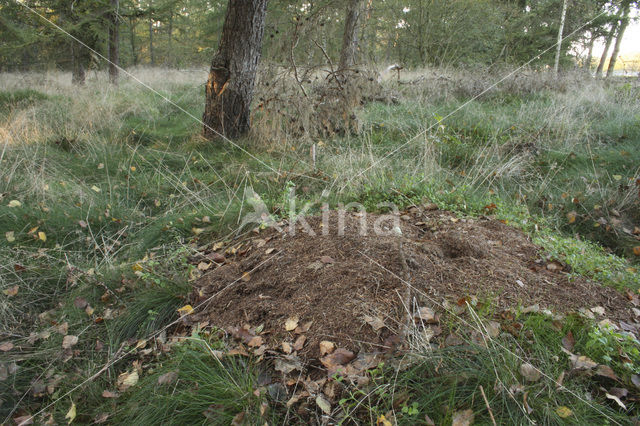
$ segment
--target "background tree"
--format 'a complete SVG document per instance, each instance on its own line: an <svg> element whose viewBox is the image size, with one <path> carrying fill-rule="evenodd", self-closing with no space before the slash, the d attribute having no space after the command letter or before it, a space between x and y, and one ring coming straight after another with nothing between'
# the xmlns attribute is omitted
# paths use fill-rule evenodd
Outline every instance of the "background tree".
<svg viewBox="0 0 640 426"><path fill-rule="evenodd" d="M229 0L220 42L218 50L212 61L206 88L205 111L203 115L204 129L204 136L209 139L216 139L220 134L233 138L237 137L247 132L250 126L250 106L253 96L256 74L260 57L265 23L267 0Z"/></svg>

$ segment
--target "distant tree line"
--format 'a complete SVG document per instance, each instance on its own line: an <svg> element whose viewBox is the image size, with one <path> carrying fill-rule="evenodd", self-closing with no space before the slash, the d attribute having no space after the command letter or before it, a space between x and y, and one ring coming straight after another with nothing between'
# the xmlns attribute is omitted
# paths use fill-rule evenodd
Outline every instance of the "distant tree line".
<svg viewBox="0 0 640 426"><path fill-rule="evenodd" d="M360 30L357 46L357 60L373 63L400 63L407 67L431 65L442 66L464 66L523 63L535 57L534 66L553 66L556 54L555 44L559 35L571 37L560 46L559 59L560 67L594 64L601 76L614 68L624 30L628 27L636 1L622 0L362 0L358 9ZM56 68L73 70L76 81L83 82L83 72L92 67L106 68L107 64L95 57L90 50L67 36L23 6L27 6L53 22L94 50L107 57L116 56L121 66L152 65L175 67L201 66L209 63L218 46L227 7L227 0L18 0L1 0L0 5L0 70L7 71ZM267 7L262 56L272 62L311 64L325 62L327 56L338 64L343 51L344 29L349 19L344 0L294 1L270 0ZM602 58L593 58L593 46L599 39L607 47ZM576 57L575 51L586 52L580 59ZM566 17L560 31L563 7Z"/></svg>

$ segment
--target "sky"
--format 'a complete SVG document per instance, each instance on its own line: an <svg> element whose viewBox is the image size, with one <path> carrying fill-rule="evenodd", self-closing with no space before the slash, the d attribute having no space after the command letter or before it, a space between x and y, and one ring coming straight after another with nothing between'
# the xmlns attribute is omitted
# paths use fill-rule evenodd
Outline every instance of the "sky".
<svg viewBox="0 0 640 426"><path fill-rule="evenodd" d="M620 56L624 57L628 57L636 54L640 54L640 22L637 20L633 20L629 25L624 35L621 45ZM604 48L604 43L600 40L594 47L594 55L601 55L602 51Z"/></svg>

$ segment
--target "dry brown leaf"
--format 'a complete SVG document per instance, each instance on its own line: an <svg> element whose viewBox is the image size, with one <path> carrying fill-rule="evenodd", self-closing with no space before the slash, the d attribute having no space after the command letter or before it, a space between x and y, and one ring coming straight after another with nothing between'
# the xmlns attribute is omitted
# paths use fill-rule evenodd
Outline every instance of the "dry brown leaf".
<svg viewBox="0 0 640 426"><path fill-rule="evenodd" d="M565 337L563 337L561 342L563 347L567 350L570 351L572 350L575 344L575 339L573 335L572 331L569 331Z"/></svg>
<svg viewBox="0 0 640 426"><path fill-rule="evenodd" d="M332 353L335 349L335 345L333 342L327 341L321 341L319 344L320 351L320 355L323 356Z"/></svg>
<svg viewBox="0 0 640 426"><path fill-rule="evenodd" d="M11 342L10 342L7 341L0 344L0 351L5 352L7 352L13 349L14 348L14 344Z"/></svg>
<svg viewBox="0 0 640 426"><path fill-rule="evenodd" d="M158 384L161 385L166 385L174 383L178 378L178 373L174 371L171 371L159 376L158 380Z"/></svg>
<svg viewBox="0 0 640 426"><path fill-rule="evenodd" d="M281 346L282 350L285 354L291 354L291 353L293 350L291 344L287 342L282 342Z"/></svg>
<svg viewBox="0 0 640 426"><path fill-rule="evenodd" d="M452 418L452 426L469 426L473 424L474 420L474 415L473 410L467 408L466 410L454 412Z"/></svg>
<svg viewBox="0 0 640 426"><path fill-rule="evenodd" d="M4 290L3 289L3 293L9 297L12 297L17 295L19 290L19 286L17 285L15 285L11 287Z"/></svg>
<svg viewBox="0 0 640 426"><path fill-rule="evenodd" d="M306 341L306 336L302 335L300 335L296 340L293 345L293 349L294 349L297 351L301 350L303 348Z"/></svg>
<svg viewBox="0 0 640 426"><path fill-rule="evenodd" d="M521 375L529 382L537 382L541 377L541 372L536 368L532 365L528 363L521 364L520 371Z"/></svg>
<svg viewBox="0 0 640 426"><path fill-rule="evenodd" d="M250 347L259 347L263 345L265 343L264 342L263 338L259 336L256 336L254 337L246 344Z"/></svg>
<svg viewBox="0 0 640 426"><path fill-rule="evenodd" d="M107 390L104 390L102 394L102 397L107 398L118 398L119 396L119 394L118 393Z"/></svg>
<svg viewBox="0 0 640 426"><path fill-rule="evenodd" d="M291 331L295 330L298 326L299 318L297 317L293 317L287 319L284 326L286 331Z"/></svg>
<svg viewBox="0 0 640 426"><path fill-rule="evenodd" d="M364 317L365 322L370 325L373 329L374 331L378 331L386 326L384 322L381 318L376 316L374 317L366 315Z"/></svg>
<svg viewBox="0 0 640 426"><path fill-rule="evenodd" d="M72 335L68 335L63 338L62 344L62 348L65 349L69 349L73 346L78 343L78 336Z"/></svg>

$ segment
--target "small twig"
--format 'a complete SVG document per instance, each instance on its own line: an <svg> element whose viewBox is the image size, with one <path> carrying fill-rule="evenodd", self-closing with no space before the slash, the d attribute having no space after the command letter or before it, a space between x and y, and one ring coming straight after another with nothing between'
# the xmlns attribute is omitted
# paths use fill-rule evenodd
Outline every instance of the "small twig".
<svg viewBox="0 0 640 426"><path fill-rule="evenodd" d="M487 408L493 425L496 426L497 426L493 413L486 396L482 385L480 385L479 388L482 396L486 405L486 409Z"/></svg>

